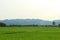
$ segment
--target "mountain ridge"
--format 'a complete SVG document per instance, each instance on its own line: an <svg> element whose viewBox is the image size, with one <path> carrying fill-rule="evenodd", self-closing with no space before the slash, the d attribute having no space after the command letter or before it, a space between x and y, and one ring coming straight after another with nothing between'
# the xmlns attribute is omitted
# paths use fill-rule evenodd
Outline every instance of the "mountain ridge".
<svg viewBox="0 0 60 40"><path fill-rule="evenodd" d="M41 19L10 19L10 20L6 19L6 20L0 20L0 22L6 23L7 25L52 25L52 21L42 20ZM58 20L54 20L58 24L60 23L60 20L59 21ZM57 21L58 21L58 22Z"/></svg>

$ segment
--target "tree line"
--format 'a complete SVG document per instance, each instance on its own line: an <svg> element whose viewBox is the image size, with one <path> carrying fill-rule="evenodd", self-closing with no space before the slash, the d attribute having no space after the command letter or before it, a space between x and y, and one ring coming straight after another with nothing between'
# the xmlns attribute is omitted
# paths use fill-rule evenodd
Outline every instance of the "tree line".
<svg viewBox="0 0 60 40"><path fill-rule="evenodd" d="M38 26L38 25L34 25L34 24L33 25L9 25L9 26ZM0 22L0 27L7 27L7 25L4 23L3 22ZM56 26L56 22L54 21L52 22L52 25L44 25L44 26L47 26L48 27L48 26ZM58 26L60 27L60 24L57 25ZM40 24L39 26L41 26ZM43 25L42 26L43 26Z"/></svg>

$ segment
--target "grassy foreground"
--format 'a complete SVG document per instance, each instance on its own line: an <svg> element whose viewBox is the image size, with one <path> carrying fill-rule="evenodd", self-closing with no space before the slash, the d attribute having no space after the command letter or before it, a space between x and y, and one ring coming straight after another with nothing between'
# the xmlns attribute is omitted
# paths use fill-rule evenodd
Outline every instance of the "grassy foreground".
<svg viewBox="0 0 60 40"><path fill-rule="evenodd" d="M60 28L56 27L0 27L0 40L60 40Z"/></svg>

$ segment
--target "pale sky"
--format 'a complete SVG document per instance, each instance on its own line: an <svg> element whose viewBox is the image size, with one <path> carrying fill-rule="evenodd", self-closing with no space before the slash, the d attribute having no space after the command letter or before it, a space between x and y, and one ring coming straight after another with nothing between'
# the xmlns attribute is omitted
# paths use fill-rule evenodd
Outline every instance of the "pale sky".
<svg viewBox="0 0 60 40"><path fill-rule="evenodd" d="M0 19L23 19L24 18L28 19L32 18L31 19L33 18L38 19L49 20L53 20L57 19L55 20L60 19L60 0L0 0Z"/></svg>

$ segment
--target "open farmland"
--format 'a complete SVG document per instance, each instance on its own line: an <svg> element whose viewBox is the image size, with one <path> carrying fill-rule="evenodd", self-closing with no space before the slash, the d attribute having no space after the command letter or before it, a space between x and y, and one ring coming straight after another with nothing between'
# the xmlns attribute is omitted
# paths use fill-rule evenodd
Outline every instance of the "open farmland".
<svg viewBox="0 0 60 40"><path fill-rule="evenodd" d="M0 40L60 40L60 28L58 27L0 27Z"/></svg>

